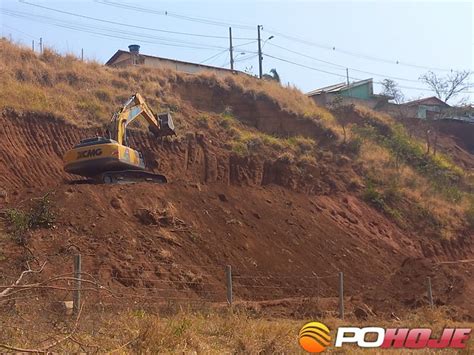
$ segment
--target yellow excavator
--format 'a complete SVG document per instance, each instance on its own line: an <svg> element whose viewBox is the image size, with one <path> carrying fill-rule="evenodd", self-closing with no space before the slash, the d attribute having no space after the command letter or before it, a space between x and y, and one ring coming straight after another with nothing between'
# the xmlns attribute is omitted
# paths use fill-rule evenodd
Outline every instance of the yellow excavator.
<svg viewBox="0 0 474 355"><path fill-rule="evenodd" d="M95 137L82 140L64 155L64 170L69 173L89 178L101 183L121 183L147 181L166 184L167 180L165 176L145 171L145 165L142 153L129 147L127 136L127 126L138 117L142 117L146 119L150 131L158 138L176 135L173 120L169 112L155 115L140 94L136 93L130 97L121 109L114 114L107 129L107 137Z"/></svg>

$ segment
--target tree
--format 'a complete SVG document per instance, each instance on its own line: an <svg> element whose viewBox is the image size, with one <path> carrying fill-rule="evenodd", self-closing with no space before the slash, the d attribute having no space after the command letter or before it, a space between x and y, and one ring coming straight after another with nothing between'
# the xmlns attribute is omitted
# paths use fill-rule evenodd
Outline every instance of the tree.
<svg viewBox="0 0 474 355"><path fill-rule="evenodd" d="M342 96L338 95L331 103L329 107L335 118L337 122L341 127L343 131L343 144L347 144L347 132L346 128L352 120L352 116L354 112L355 105L351 103L346 105Z"/></svg>
<svg viewBox="0 0 474 355"><path fill-rule="evenodd" d="M384 79L381 84L383 88L382 93L384 95L392 97L395 103L398 104L402 103L404 99L404 95L403 94L398 86L398 83L393 80L389 79Z"/></svg>
<svg viewBox="0 0 474 355"><path fill-rule="evenodd" d="M430 71L420 76L419 80L428 86L431 90L435 92L436 96L442 101L446 102L454 97L470 88L472 86L469 81L471 73L470 71L455 71L449 74L445 77L441 77L431 71Z"/></svg>
<svg viewBox="0 0 474 355"><path fill-rule="evenodd" d="M270 70L270 74L265 74L263 75L263 79L269 80L273 80L279 83L281 82L280 77L276 69L274 68Z"/></svg>

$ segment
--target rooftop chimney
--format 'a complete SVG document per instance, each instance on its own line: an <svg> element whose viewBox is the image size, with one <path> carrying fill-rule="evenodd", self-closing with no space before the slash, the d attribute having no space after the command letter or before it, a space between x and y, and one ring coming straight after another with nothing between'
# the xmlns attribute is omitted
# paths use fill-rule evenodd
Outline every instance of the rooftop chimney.
<svg viewBox="0 0 474 355"><path fill-rule="evenodd" d="M138 55L139 53L140 45L134 44L132 44L128 46L130 53Z"/></svg>

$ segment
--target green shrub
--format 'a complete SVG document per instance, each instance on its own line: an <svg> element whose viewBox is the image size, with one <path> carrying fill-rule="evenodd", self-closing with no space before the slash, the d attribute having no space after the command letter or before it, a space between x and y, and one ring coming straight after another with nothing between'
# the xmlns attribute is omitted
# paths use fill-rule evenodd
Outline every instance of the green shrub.
<svg viewBox="0 0 474 355"><path fill-rule="evenodd" d="M456 203L460 202L462 199L463 195L460 189L456 186L452 184L435 184L435 189L443 195L447 200L451 202Z"/></svg>
<svg viewBox="0 0 474 355"><path fill-rule="evenodd" d="M363 142L361 138L357 137L350 139L344 143L343 144L343 151L347 153L355 156L359 155L362 145Z"/></svg>
<svg viewBox="0 0 474 355"><path fill-rule="evenodd" d="M258 136L251 136L244 140L245 143L249 152L256 152L260 150L263 146L264 145L262 139Z"/></svg>
<svg viewBox="0 0 474 355"><path fill-rule="evenodd" d="M289 152L285 152L281 154L280 154L277 159L278 161L290 164L294 162L295 158L293 154Z"/></svg>
<svg viewBox="0 0 474 355"><path fill-rule="evenodd" d="M400 227L404 227L403 220L403 215L401 211L394 207L391 207L390 204L394 198L393 191L387 190L389 191L380 192L375 189L375 187L369 185L365 191L363 195L363 199L375 208L381 212L388 216L396 222Z"/></svg>
<svg viewBox="0 0 474 355"><path fill-rule="evenodd" d="M23 211L19 209L6 209L6 217L10 230L12 236L19 245L26 245L27 243L26 235L29 230L40 228L50 228L54 225L55 217L51 207L51 202L48 195L46 195L41 198L35 200L31 208L27 211Z"/></svg>
<svg viewBox="0 0 474 355"><path fill-rule="evenodd" d="M219 121L219 125L225 129L229 129L231 127L233 118L228 116L223 116Z"/></svg>
<svg viewBox="0 0 474 355"><path fill-rule="evenodd" d="M383 191L383 197L385 202L391 205L401 202L402 198L402 195L397 181L393 180L389 184L387 188Z"/></svg>
<svg viewBox="0 0 474 355"><path fill-rule="evenodd" d="M468 222L469 228L474 230L474 197L471 197L470 203L468 208L465 214L467 222Z"/></svg>
<svg viewBox="0 0 474 355"><path fill-rule="evenodd" d="M374 141L389 149L397 164L404 163L411 166L420 173L429 177L434 187L451 186L456 186L459 182L464 173L460 168L452 164L445 158L440 155L434 156L425 154L424 150L421 144L409 137L404 128L400 125L395 125L393 128L384 126L376 127L369 124L362 127L355 127L354 130L361 138L369 139ZM447 193L455 194L455 190Z"/></svg>
<svg viewBox="0 0 474 355"><path fill-rule="evenodd" d="M209 120L207 116L203 115L201 115L195 120L197 121L197 125L202 128L209 128Z"/></svg>
<svg viewBox="0 0 474 355"><path fill-rule="evenodd" d="M230 118L234 118L232 107L228 106L226 106L222 114L223 117Z"/></svg>
<svg viewBox="0 0 474 355"><path fill-rule="evenodd" d="M277 150L281 150L285 148L287 146L286 142L282 139L268 134L262 133L261 136L264 144L267 146Z"/></svg>
<svg viewBox="0 0 474 355"><path fill-rule="evenodd" d="M248 150L246 144L242 142L232 142L231 150L238 155L242 156L248 154Z"/></svg>
<svg viewBox="0 0 474 355"><path fill-rule="evenodd" d="M423 224L439 231L443 227L443 223L432 213L430 209L419 204L415 204L410 210L411 216L411 220L418 221Z"/></svg>
<svg viewBox="0 0 474 355"><path fill-rule="evenodd" d="M300 136L295 136L287 138L287 141L290 146L293 146L297 148L301 154L305 154L313 149L315 145L315 141L313 139Z"/></svg>
<svg viewBox="0 0 474 355"><path fill-rule="evenodd" d="M21 245L26 245L26 233L29 229L29 216L24 212L20 210L14 209L7 209L5 212L6 218L10 228L10 233L16 242Z"/></svg>
<svg viewBox="0 0 474 355"><path fill-rule="evenodd" d="M384 211L385 207L385 203L384 199L383 194L376 190L375 186L373 184L369 183L366 189L363 194L363 199L377 209L381 211Z"/></svg>
<svg viewBox="0 0 474 355"><path fill-rule="evenodd" d="M298 163L300 163L310 165L316 165L317 163L316 158L313 156L308 154L304 154L298 158Z"/></svg>
<svg viewBox="0 0 474 355"><path fill-rule="evenodd" d="M236 140L241 140L241 133L238 129L234 127L230 127L228 130L229 135L235 139Z"/></svg>

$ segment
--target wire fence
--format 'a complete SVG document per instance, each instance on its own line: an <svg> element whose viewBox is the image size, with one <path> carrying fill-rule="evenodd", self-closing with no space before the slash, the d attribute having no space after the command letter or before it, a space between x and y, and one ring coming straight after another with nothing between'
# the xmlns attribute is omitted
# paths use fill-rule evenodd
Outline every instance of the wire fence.
<svg viewBox="0 0 474 355"><path fill-rule="evenodd" d="M55 273L57 265L40 265L36 269L29 266L19 275L14 275L10 272L0 272L0 300L0 305L10 305L27 300L48 300L52 303L68 303L69 308L72 299L74 313L78 312L81 302L86 300L95 306L147 306L168 304L172 302L183 304L213 304L223 306L231 306L237 303L275 301L286 299L316 299L331 298L337 301L337 312L342 319L345 313L344 304L346 298L356 293L353 287L346 287L344 291L344 274L340 272L322 276L312 273L305 275L294 275L282 273L266 274L246 268L233 268L230 264L221 267L188 263L162 262L155 262L145 265L136 265L129 263L113 266L103 266L94 255L76 255L73 260L69 258L71 272ZM432 279L428 277L421 291L428 304L433 305Z"/></svg>
<svg viewBox="0 0 474 355"><path fill-rule="evenodd" d="M354 296L373 291L370 297L380 303L387 294L387 288L396 293L401 284L393 284L392 275L380 275L379 281L364 285L352 279L345 280L346 275L341 272L323 275L318 275L314 272L293 275L288 272L263 273L244 266L221 265L222 266L169 262L151 262L141 263L122 260L118 264L115 259L106 264L96 256L90 254L62 257L63 265L43 264L36 263L34 267L28 263L26 269L17 275L10 271L0 271L0 314L7 316L18 308L27 307L49 314L77 314L84 304L89 309L145 309L181 306L230 308L236 305L244 305L283 302L287 302L289 308L301 301L324 302L325 312L343 318L354 311L353 302ZM423 305L434 306L441 289L450 290L454 285L442 284L444 281L435 277L422 276L411 284L407 282L403 287L406 293L414 299L408 307Z"/></svg>
<svg viewBox="0 0 474 355"><path fill-rule="evenodd" d="M332 274L318 275L313 272L292 275L281 266L282 271L268 274L245 267L227 265L217 266L188 263L164 262L147 262L141 265L138 261L115 264L112 259L106 263L97 256L85 254L60 258L61 263L26 263L26 269L16 275L11 271L0 272L0 348L3 341L9 342L8 334L31 334L37 344L48 343L47 347L38 348L43 351L54 347L55 340L46 341L44 337L51 332L56 332L55 339L64 333L71 335L79 328L93 334L100 331L114 317L135 317L150 313L162 316L178 314L180 310L213 311L241 310L274 314L272 310L282 315L300 318L310 318L330 316L339 318L376 316L368 299L356 304L354 300L363 292L376 291L370 296L381 302L386 297L388 288L395 292L399 285L392 284L393 277L400 274L381 275L379 284L373 282L369 285L360 284L353 279L345 284L345 277L352 275L336 271ZM450 287L440 278L421 275L421 280L405 284L406 294L422 300L422 305L434 306L442 290ZM24 352L24 348L6 348L10 350ZM406 309L413 308L413 304L405 304ZM388 313L392 318L397 319L397 315ZM67 329L62 330L64 322Z"/></svg>

